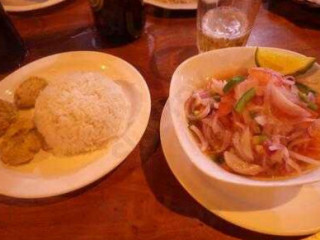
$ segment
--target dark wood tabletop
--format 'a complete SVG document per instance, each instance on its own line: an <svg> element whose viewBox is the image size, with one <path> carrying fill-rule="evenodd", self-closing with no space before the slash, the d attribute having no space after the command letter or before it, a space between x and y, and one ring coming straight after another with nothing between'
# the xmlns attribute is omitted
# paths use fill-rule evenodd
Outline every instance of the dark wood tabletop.
<svg viewBox="0 0 320 240"><path fill-rule="evenodd" d="M16 27L24 39L29 50L29 54L23 64L58 52L81 50L94 50L112 54L122 58L136 67L145 78L150 89L152 100L152 113L148 127L140 143L122 164L111 173L94 183L78 191L57 197L35 200L23 200L0 196L0 240L7 240L68 240L97 240L108 239L112 240L133 239L151 240L162 239L179 240L236 239L258 240L271 239L298 239L302 237L278 237L258 234L233 225L212 214L195 201L178 182L170 170L163 155L159 138L159 125L162 109L167 99L171 76L178 65L186 59L197 54L196 41L196 25L195 11L179 12L169 11L147 6L147 19L145 29L141 38L129 44L118 47L109 47L98 41L98 35L94 27L93 18L87 0L68 0L62 4L44 10L10 15ZM262 3L255 25L248 42L252 46L268 46L289 49L320 59L320 12L306 8L287 0L275 0ZM0 79L6 76L2 74Z"/></svg>

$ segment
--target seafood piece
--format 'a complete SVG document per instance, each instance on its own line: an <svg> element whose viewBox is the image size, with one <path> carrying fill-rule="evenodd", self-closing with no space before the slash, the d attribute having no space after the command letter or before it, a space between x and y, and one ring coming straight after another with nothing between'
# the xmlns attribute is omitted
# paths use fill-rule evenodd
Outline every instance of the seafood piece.
<svg viewBox="0 0 320 240"><path fill-rule="evenodd" d="M261 166L254 164L246 162L241 159L231 152L225 151L224 154L224 158L227 165L229 167L235 172L239 174L246 175L254 176L262 172L263 170L263 168Z"/></svg>

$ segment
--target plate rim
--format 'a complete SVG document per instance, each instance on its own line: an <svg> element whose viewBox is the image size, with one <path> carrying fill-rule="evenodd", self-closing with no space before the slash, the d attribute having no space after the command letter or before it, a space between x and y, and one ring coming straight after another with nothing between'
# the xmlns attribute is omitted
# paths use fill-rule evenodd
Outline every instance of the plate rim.
<svg viewBox="0 0 320 240"><path fill-rule="evenodd" d="M171 127L172 135L173 133L178 140L177 135L174 130L173 123L169 109L170 107L169 101L167 101L164 107L161 115L160 128L160 135L161 145L165 159L170 169L175 177L181 185L195 201L205 208L210 212L228 222L242 228L263 234L266 234L270 236L281 236L285 237L296 236L302 236L319 233L320 229L320 226L314 229L304 231L288 233L272 232L267 230L263 230L256 228L252 228L248 227L244 224L235 220L230 220L227 214L223 214L223 212L215 211L209 207L200 199L194 193L187 185L180 175L178 175L170 160L169 161L168 152L164 146L163 148L163 143L165 138L171 134L163 134L164 125L166 124L165 121L171 120ZM180 146L182 151L183 151L182 145L178 142ZM167 117L165 116L167 113Z"/></svg>
<svg viewBox="0 0 320 240"><path fill-rule="evenodd" d="M183 3L179 4L163 3L156 0L144 0L145 3L158 7L169 10L196 10L197 8L197 2L193 3Z"/></svg>
<svg viewBox="0 0 320 240"><path fill-rule="evenodd" d="M41 3L37 3L23 6L7 5L3 4L5 11L12 12L24 12L36 10L47 8L58 4L62 2L67 1L68 0L49 0Z"/></svg>
<svg viewBox="0 0 320 240"><path fill-rule="evenodd" d="M122 163L126 160L128 156L136 147L139 143L146 129L149 122L151 110L151 97L148 85L147 85L146 81L142 75L135 67L125 60L119 57L107 53L95 51L70 51L66 52L58 53L41 58L27 64L8 75L2 79L0 83L6 82L6 79L10 78L12 75L19 71L26 72L30 65L38 66L43 61L53 60L62 55L77 54L95 54L110 58L120 62L131 69L136 75L138 79L140 79L143 90L146 97L143 101L143 108L141 114L142 123L137 132L136 128L133 133L135 138L134 143L130 146L128 151L122 156L118 159L122 159L114 163L110 169L106 169L93 177L87 178L79 184L76 184L76 186L66 187L62 189L45 191L28 194L12 193L5 192L0 189L0 195L16 198L25 199L35 199L52 197L57 196L76 191L100 179L108 174L114 170ZM96 159L91 162L92 163L99 160L104 158L106 156L102 156ZM129 127L120 139L119 137L120 141L125 136L127 132L130 128ZM63 181L67 182L71 182L69 178ZM78 171L85 168L86 164L85 166L76 171ZM62 178L59 175L56 179ZM7 168L5 171L9 171ZM30 178L27 175L26 178Z"/></svg>

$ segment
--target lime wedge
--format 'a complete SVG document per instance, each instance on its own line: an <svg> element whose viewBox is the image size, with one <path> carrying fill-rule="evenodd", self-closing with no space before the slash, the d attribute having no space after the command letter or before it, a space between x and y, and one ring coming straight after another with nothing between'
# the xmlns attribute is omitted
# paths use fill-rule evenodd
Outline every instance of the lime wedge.
<svg viewBox="0 0 320 240"><path fill-rule="evenodd" d="M302 56L294 53L271 49L265 48L257 48L255 55L255 61L257 66L262 67L269 68L273 70L277 71L285 75L296 75L304 73L313 66L316 60L315 58L311 57Z"/></svg>

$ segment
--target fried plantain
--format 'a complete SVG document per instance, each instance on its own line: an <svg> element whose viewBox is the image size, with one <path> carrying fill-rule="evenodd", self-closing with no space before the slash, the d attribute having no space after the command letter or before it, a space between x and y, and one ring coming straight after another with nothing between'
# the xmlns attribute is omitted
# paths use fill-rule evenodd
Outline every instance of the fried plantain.
<svg viewBox="0 0 320 240"><path fill-rule="evenodd" d="M6 164L15 166L18 165L30 162L34 157L36 153L40 151L42 144L42 140L40 135L37 131L31 119L21 118L11 125L4 136L2 141L0 144L0 155L1 161Z"/></svg>
<svg viewBox="0 0 320 240"><path fill-rule="evenodd" d="M2 136L10 126L12 124L16 117L17 113L16 109L13 104L6 101L0 99L0 136Z"/></svg>
<svg viewBox="0 0 320 240"><path fill-rule="evenodd" d="M31 77L25 81L21 84L18 87L15 92L14 98L16 106L21 109L26 109L34 107L37 98L40 93L47 85L48 84L46 80L42 78L36 77Z"/></svg>

